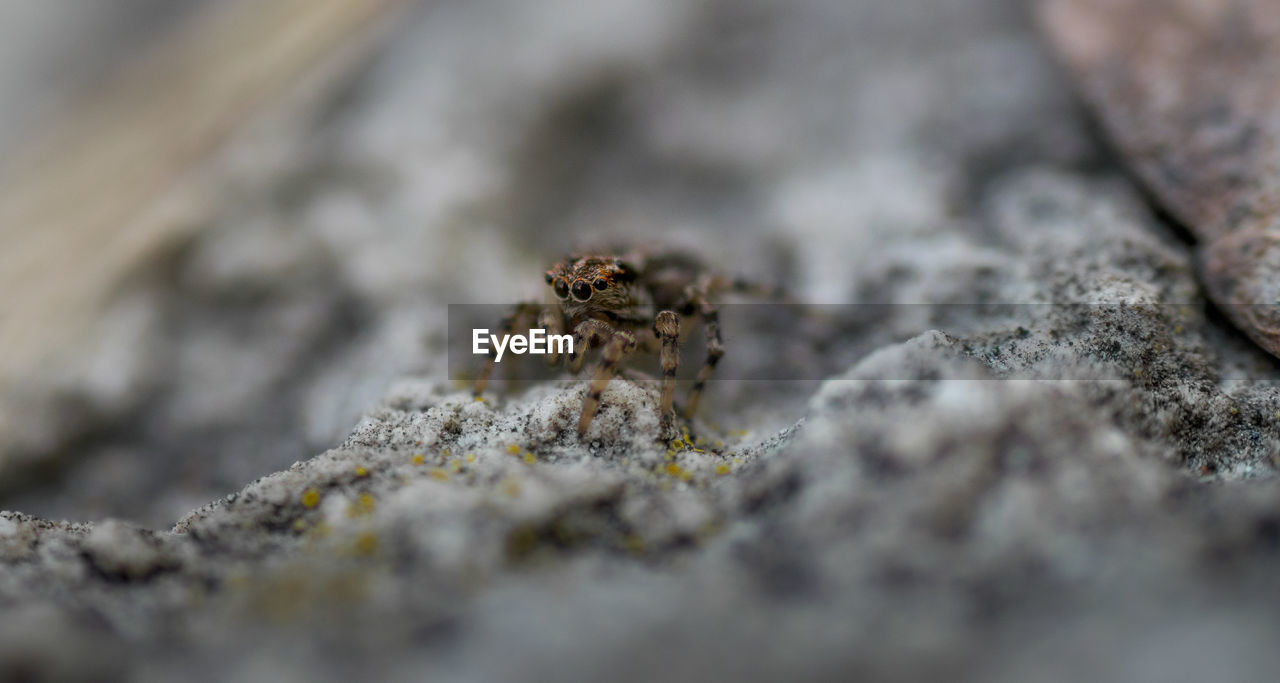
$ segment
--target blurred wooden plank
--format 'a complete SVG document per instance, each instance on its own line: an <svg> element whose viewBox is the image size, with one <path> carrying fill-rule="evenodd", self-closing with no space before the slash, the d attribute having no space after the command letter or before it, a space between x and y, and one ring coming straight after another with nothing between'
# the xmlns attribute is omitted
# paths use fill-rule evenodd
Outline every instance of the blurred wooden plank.
<svg viewBox="0 0 1280 683"><path fill-rule="evenodd" d="M1137 173L1175 215L1205 242L1260 221L1269 222L1280 210L1280 2L1275 0L1044 0L1041 14L1047 33L1075 77L1087 101L1095 107L1107 131Z"/></svg>
<svg viewBox="0 0 1280 683"><path fill-rule="evenodd" d="M1126 162L1162 205L1198 238L1198 270L1209 297L1251 338L1274 355L1280 356L1280 0L1041 0L1040 17L1047 35Z"/></svg>
<svg viewBox="0 0 1280 683"><path fill-rule="evenodd" d="M211 2L167 35L162 36L86 94L62 119L52 123L13 158L6 159L0 178L0 380L0 389L8 388L75 343L115 286L166 245L182 239L216 208L217 183L208 166L236 137L267 112L316 101L342 81L385 33L395 10L408 0L227 0Z"/></svg>

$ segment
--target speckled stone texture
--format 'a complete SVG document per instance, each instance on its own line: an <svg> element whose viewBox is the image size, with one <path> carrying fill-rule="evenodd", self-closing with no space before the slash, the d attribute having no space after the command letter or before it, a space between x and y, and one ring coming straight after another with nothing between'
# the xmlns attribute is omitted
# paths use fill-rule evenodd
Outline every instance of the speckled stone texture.
<svg viewBox="0 0 1280 683"><path fill-rule="evenodd" d="M1280 571L1280 397L1272 384L1278 366L1204 302L1187 243L1157 218L1095 140L1016 1L662 3L613 0L589 5L445 3L416 14L384 56L321 126L322 149L273 187L253 188L142 293L163 298L128 416L105 434L67 429L65 447L48 455L58 474L7 488L0 521L0 677L262 680L780 680L1264 680L1278 668L1275 572ZM655 387L614 381L585 440L574 431L585 384L567 380L527 385L479 401L444 375L445 303L514 300L540 292L543 261L581 235L639 235L684 244L726 269L784 282L805 302L854 303L810 326L727 334L728 357L767 363L770 348L808 349L822 382L715 382L688 438L658 441Z"/></svg>

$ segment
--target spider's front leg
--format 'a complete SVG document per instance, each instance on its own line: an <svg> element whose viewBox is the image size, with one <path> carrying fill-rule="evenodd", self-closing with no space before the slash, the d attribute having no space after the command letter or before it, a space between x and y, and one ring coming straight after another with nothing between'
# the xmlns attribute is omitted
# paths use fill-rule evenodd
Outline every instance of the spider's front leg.
<svg viewBox="0 0 1280 683"><path fill-rule="evenodd" d="M653 327L654 336L661 341L660 361L662 376L660 407L661 422L664 429L669 426L678 361L678 351L679 319L675 311L665 310L657 314Z"/></svg>
<svg viewBox="0 0 1280 683"><path fill-rule="evenodd" d="M704 291L694 292L691 299L697 307L706 327L706 359L695 380L690 392L685 410L687 419L692 419L696 411L705 383L724 354L724 350L720 332L718 313L718 308L709 302Z"/></svg>
<svg viewBox="0 0 1280 683"><path fill-rule="evenodd" d="M600 322L599 326L610 330L603 348L601 361L591 381L583 407L578 426L579 435L584 436L598 409L602 393L616 371L618 362L637 347L637 341L631 333L625 330L610 328ZM598 328L592 328L588 335L601 334ZM583 324L577 329L582 330Z"/></svg>
<svg viewBox="0 0 1280 683"><path fill-rule="evenodd" d="M526 329L541 305L533 302L522 302L513 306L508 315L503 318L500 325L500 335L505 337L511 334L514 329ZM497 361L497 351L495 347L490 345L488 356L476 379L473 392L475 397L480 397L486 387L494 366Z"/></svg>

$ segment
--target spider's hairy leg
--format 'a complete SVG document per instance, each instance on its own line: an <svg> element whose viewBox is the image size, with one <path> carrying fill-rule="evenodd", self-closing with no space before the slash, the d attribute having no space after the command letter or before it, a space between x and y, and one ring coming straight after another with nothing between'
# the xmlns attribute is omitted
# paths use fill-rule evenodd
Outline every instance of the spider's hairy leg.
<svg viewBox="0 0 1280 683"><path fill-rule="evenodd" d="M540 312L538 318L538 327L546 330L548 335L562 335L564 331L564 316L556 306L545 306ZM549 349L557 347L550 346L545 358L548 366L556 366L560 360L560 353Z"/></svg>
<svg viewBox="0 0 1280 683"><path fill-rule="evenodd" d="M705 383L723 355L724 351L719 324L718 309L706 299L704 295L699 294L695 298L698 308L699 314L702 318L706 327L706 359L695 380L690 392L685 411L687 417L691 420L696 411Z"/></svg>
<svg viewBox="0 0 1280 683"><path fill-rule="evenodd" d="M781 303L795 303L794 299L784 286L778 285L768 285L743 277L736 277L727 283L727 287L722 284L715 289L725 289L734 293L766 300L770 300Z"/></svg>
<svg viewBox="0 0 1280 683"><path fill-rule="evenodd" d="M580 436L585 434L598 409L601 395L616 371L617 363L628 353L635 349L637 342L633 334L625 330L615 329L604 347L601 361L591 381L583 407L578 426L578 432Z"/></svg>
<svg viewBox="0 0 1280 683"><path fill-rule="evenodd" d="M510 335L514 329L527 329L540 305L534 302L522 302L514 305L507 315L502 320L500 326L500 336ZM486 387L497 358L497 349L491 345L489 349L489 353L476 379L473 392L476 397L480 397Z"/></svg>
<svg viewBox="0 0 1280 683"><path fill-rule="evenodd" d="M665 425L671 412L675 385L675 377L678 366L678 351L679 319L675 311L665 310L657 314L653 327L654 334L661 342L660 362L662 374L660 409L661 419Z"/></svg>

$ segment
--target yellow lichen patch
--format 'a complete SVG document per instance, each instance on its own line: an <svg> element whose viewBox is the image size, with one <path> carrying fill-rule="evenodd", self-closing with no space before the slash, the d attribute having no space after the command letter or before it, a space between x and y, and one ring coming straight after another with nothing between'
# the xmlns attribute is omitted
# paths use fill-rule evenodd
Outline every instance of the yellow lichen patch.
<svg viewBox="0 0 1280 683"><path fill-rule="evenodd" d="M357 497L348 507L347 512L348 516L353 518L367 515L373 512L376 508L376 502L373 496L368 493L360 493Z"/></svg>
<svg viewBox="0 0 1280 683"><path fill-rule="evenodd" d="M521 450L519 446L515 444L509 444L506 448L507 452L512 455L519 455Z"/></svg>
<svg viewBox="0 0 1280 683"><path fill-rule="evenodd" d="M473 402L479 402L487 405L488 403L487 399L481 396L475 396L473 400L475 401Z"/></svg>
<svg viewBox="0 0 1280 683"><path fill-rule="evenodd" d="M368 470L363 466L357 466L354 471L356 477L364 477L368 476Z"/></svg>
<svg viewBox="0 0 1280 683"><path fill-rule="evenodd" d="M506 495L513 498L519 497L521 492L521 488L518 480L509 477L502 482L501 487L502 492Z"/></svg>
<svg viewBox="0 0 1280 683"><path fill-rule="evenodd" d="M190 586L187 592L187 605L194 608L204 605L208 597L208 590L202 585L197 583Z"/></svg>
<svg viewBox="0 0 1280 683"><path fill-rule="evenodd" d="M421 454L416 454L412 457L411 461L413 465L422 465L425 461L425 457Z"/></svg>
<svg viewBox="0 0 1280 683"><path fill-rule="evenodd" d="M328 537L331 531L331 528L325 520L321 520L313 526L307 532L308 538L315 539L322 539Z"/></svg>
<svg viewBox="0 0 1280 683"><path fill-rule="evenodd" d="M703 543L709 540L720 532L723 527L722 521L717 519L712 519L701 525L695 533L695 538L699 543Z"/></svg>
<svg viewBox="0 0 1280 683"><path fill-rule="evenodd" d="M330 604L351 604L362 602L367 596L367 585L365 575L357 572L346 572L327 578L318 589Z"/></svg>
<svg viewBox="0 0 1280 683"><path fill-rule="evenodd" d="M449 457L451 453L450 449L446 448L441 450L441 455L446 458L448 458Z"/></svg>
<svg viewBox="0 0 1280 683"><path fill-rule="evenodd" d="M440 468L431 468L428 472L428 476L434 479L441 481L447 480L449 477L449 473Z"/></svg>
<svg viewBox="0 0 1280 683"><path fill-rule="evenodd" d="M356 555L367 556L371 555L377 551L379 544L379 538L376 533L370 531L366 531L360 533L356 538L352 548Z"/></svg>
<svg viewBox="0 0 1280 683"><path fill-rule="evenodd" d="M719 449L723 448L725 444L722 440L716 440L714 443L714 448Z"/></svg>
<svg viewBox="0 0 1280 683"><path fill-rule="evenodd" d="M476 455L473 453L468 453L465 457L466 462L470 463L474 463L476 460Z"/></svg>
<svg viewBox="0 0 1280 683"><path fill-rule="evenodd" d="M718 475L728 475L731 471L731 467L726 464L718 464L715 468L715 473Z"/></svg>
<svg viewBox="0 0 1280 683"><path fill-rule="evenodd" d="M730 436L737 438L741 438L745 437L750 433L749 430L741 429L736 430L731 430L729 433Z"/></svg>
<svg viewBox="0 0 1280 683"><path fill-rule="evenodd" d="M1237 407L1232 406L1229 411L1231 415L1237 415L1239 411Z"/></svg>
<svg viewBox="0 0 1280 683"><path fill-rule="evenodd" d="M529 525L521 525L511 530L506 539L506 555L512 561L524 559L536 549L539 539L539 534L537 529Z"/></svg>
<svg viewBox="0 0 1280 683"><path fill-rule="evenodd" d="M238 570L231 574L224 580L224 584L227 589L235 591L243 591L248 589L251 585L250 576L242 571Z"/></svg>
<svg viewBox="0 0 1280 683"><path fill-rule="evenodd" d="M662 468L662 472L671 477L677 478L687 482L692 478L692 474L676 463L672 462L667 464Z"/></svg>
<svg viewBox="0 0 1280 683"><path fill-rule="evenodd" d="M306 604L308 589L306 581L295 575L284 575L252 581L249 588L255 606L263 614L277 623L287 622L295 618Z"/></svg>
<svg viewBox="0 0 1280 683"><path fill-rule="evenodd" d="M680 450L684 448L684 443L683 439L676 439L671 442L669 446L671 450Z"/></svg>
<svg viewBox="0 0 1280 683"><path fill-rule="evenodd" d="M623 548L633 555L640 555L645 551L646 547L644 539L639 534L631 533L623 537L621 542Z"/></svg>
<svg viewBox="0 0 1280 683"><path fill-rule="evenodd" d="M300 533L306 530L307 526L306 520L299 518L294 521L293 526L294 531Z"/></svg>
<svg viewBox="0 0 1280 683"><path fill-rule="evenodd" d="M308 488L302 493L301 500L304 507L309 508L313 508L317 506L320 501L321 497L320 493L315 488Z"/></svg>
<svg viewBox="0 0 1280 683"><path fill-rule="evenodd" d="M458 473L461 469L462 464L460 460L454 460L449 463L449 467L448 469L449 473L454 474Z"/></svg>
<svg viewBox="0 0 1280 683"><path fill-rule="evenodd" d="M536 460L535 456L529 452L525 452L523 455L523 461L527 464L535 464Z"/></svg>

